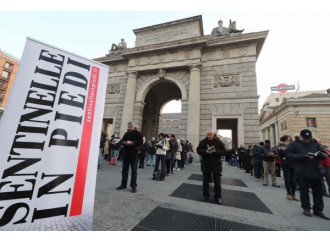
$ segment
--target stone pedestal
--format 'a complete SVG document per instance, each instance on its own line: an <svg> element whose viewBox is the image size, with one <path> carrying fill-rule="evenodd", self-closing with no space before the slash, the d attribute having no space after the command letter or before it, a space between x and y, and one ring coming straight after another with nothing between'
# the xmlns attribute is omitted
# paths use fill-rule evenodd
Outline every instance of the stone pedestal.
<svg viewBox="0 0 330 242"><path fill-rule="evenodd" d="M189 95L188 106L187 129L187 140L189 140L195 149L196 149L199 143L200 119L200 80L201 64L197 64L199 65L194 65L190 67L190 78Z"/></svg>
<svg viewBox="0 0 330 242"><path fill-rule="evenodd" d="M133 120L134 103L135 99L136 84L137 76L137 72L129 72L128 74L127 72L128 78L126 92L125 96L123 113L122 118L120 133L120 137L121 139L127 130L127 124L128 122Z"/></svg>

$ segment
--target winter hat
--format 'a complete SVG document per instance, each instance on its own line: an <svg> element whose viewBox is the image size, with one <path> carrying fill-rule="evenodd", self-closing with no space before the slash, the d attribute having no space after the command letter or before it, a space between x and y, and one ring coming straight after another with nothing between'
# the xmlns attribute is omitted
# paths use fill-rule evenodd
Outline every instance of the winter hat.
<svg viewBox="0 0 330 242"><path fill-rule="evenodd" d="M302 138L303 137L304 139L308 139L312 138L312 132L310 130L306 129L302 130L301 130L300 134Z"/></svg>
<svg viewBox="0 0 330 242"><path fill-rule="evenodd" d="M263 146L264 144L265 143L261 141L259 144L259 145Z"/></svg>
<svg viewBox="0 0 330 242"><path fill-rule="evenodd" d="M127 125L131 125L135 127L136 127L133 121L131 121L127 123L129 124Z"/></svg>

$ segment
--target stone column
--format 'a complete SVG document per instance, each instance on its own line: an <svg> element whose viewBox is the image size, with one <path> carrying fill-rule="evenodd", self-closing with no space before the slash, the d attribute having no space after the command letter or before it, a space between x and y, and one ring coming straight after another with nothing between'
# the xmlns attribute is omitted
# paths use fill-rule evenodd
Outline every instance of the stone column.
<svg viewBox="0 0 330 242"><path fill-rule="evenodd" d="M123 111L121 124L120 133L120 137L121 139L127 130L127 124L128 122L133 120L133 115L135 98L136 84L137 76L137 72L133 71L127 73L128 77L128 78L125 97Z"/></svg>
<svg viewBox="0 0 330 242"><path fill-rule="evenodd" d="M277 141L278 143L279 141L279 134L278 125L278 121L276 121L274 125L275 127L275 141L276 143L273 145L277 145Z"/></svg>
<svg viewBox="0 0 330 242"><path fill-rule="evenodd" d="M266 127L265 130L265 140L269 140L269 132L268 131L269 127Z"/></svg>
<svg viewBox="0 0 330 242"><path fill-rule="evenodd" d="M270 127L270 136L271 146L275 146L276 144L275 135L275 131L274 124L271 124Z"/></svg>
<svg viewBox="0 0 330 242"><path fill-rule="evenodd" d="M187 129L187 138L192 144L195 149L196 149L199 143L200 119L200 78L201 64L197 64L199 65L194 65L190 66L190 76L189 95L188 106Z"/></svg>

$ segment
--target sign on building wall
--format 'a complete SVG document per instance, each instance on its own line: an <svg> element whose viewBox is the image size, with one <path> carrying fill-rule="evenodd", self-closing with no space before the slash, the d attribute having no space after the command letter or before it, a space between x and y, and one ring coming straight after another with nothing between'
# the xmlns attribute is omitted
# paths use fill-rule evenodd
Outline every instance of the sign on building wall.
<svg viewBox="0 0 330 242"><path fill-rule="evenodd" d="M271 91L278 91L282 93L284 93L288 91L289 90L295 90L295 85L280 84L277 86L271 87Z"/></svg>
<svg viewBox="0 0 330 242"><path fill-rule="evenodd" d="M97 165L106 86L107 81L108 67L99 63L86 59L28 38L26 44L8 104L0 123L0 230L92 230L92 223Z"/></svg>

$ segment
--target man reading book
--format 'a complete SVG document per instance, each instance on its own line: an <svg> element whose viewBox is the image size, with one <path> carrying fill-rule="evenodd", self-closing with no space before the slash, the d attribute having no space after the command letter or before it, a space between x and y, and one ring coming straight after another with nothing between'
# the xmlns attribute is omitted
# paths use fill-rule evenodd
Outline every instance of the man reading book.
<svg viewBox="0 0 330 242"><path fill-rule="evenodd" d="M203 196L202 201L207 202L209 199L210 194L209 193L209 185L211 174L212 173L214 180L214 194L215 192L214 199L215 203L222 205L221 200L221 171L222 167L221 160L221 156L225 156L225 151L224 144L218 139L214 138L214 131L208 131L206 135L207 135L205 139L201 140L197 148L197 153L202 157L201 164L201 168L203 175Z"/></svg>
<svg viewBox="0 0 330 242"><path fill-rule="evenodd" d="M327 154L316 140L312 138L312 132L307 129L303 129L300 134L300 138L290 144L286 150L286 154L289 159L294 161L294 167L295 173L300 189L300 194L301 206L303 209L303 215L310 217L312 216L310 212L311 207L309 195L309 185L311 186L313 193L313 200L314 204L312 208L315 215L327 220L330 220L328 217L323 214L324 205L323 200L322 182L322 178L324 174L324 169L320 161L325 159L329 156Z"/></svg>

